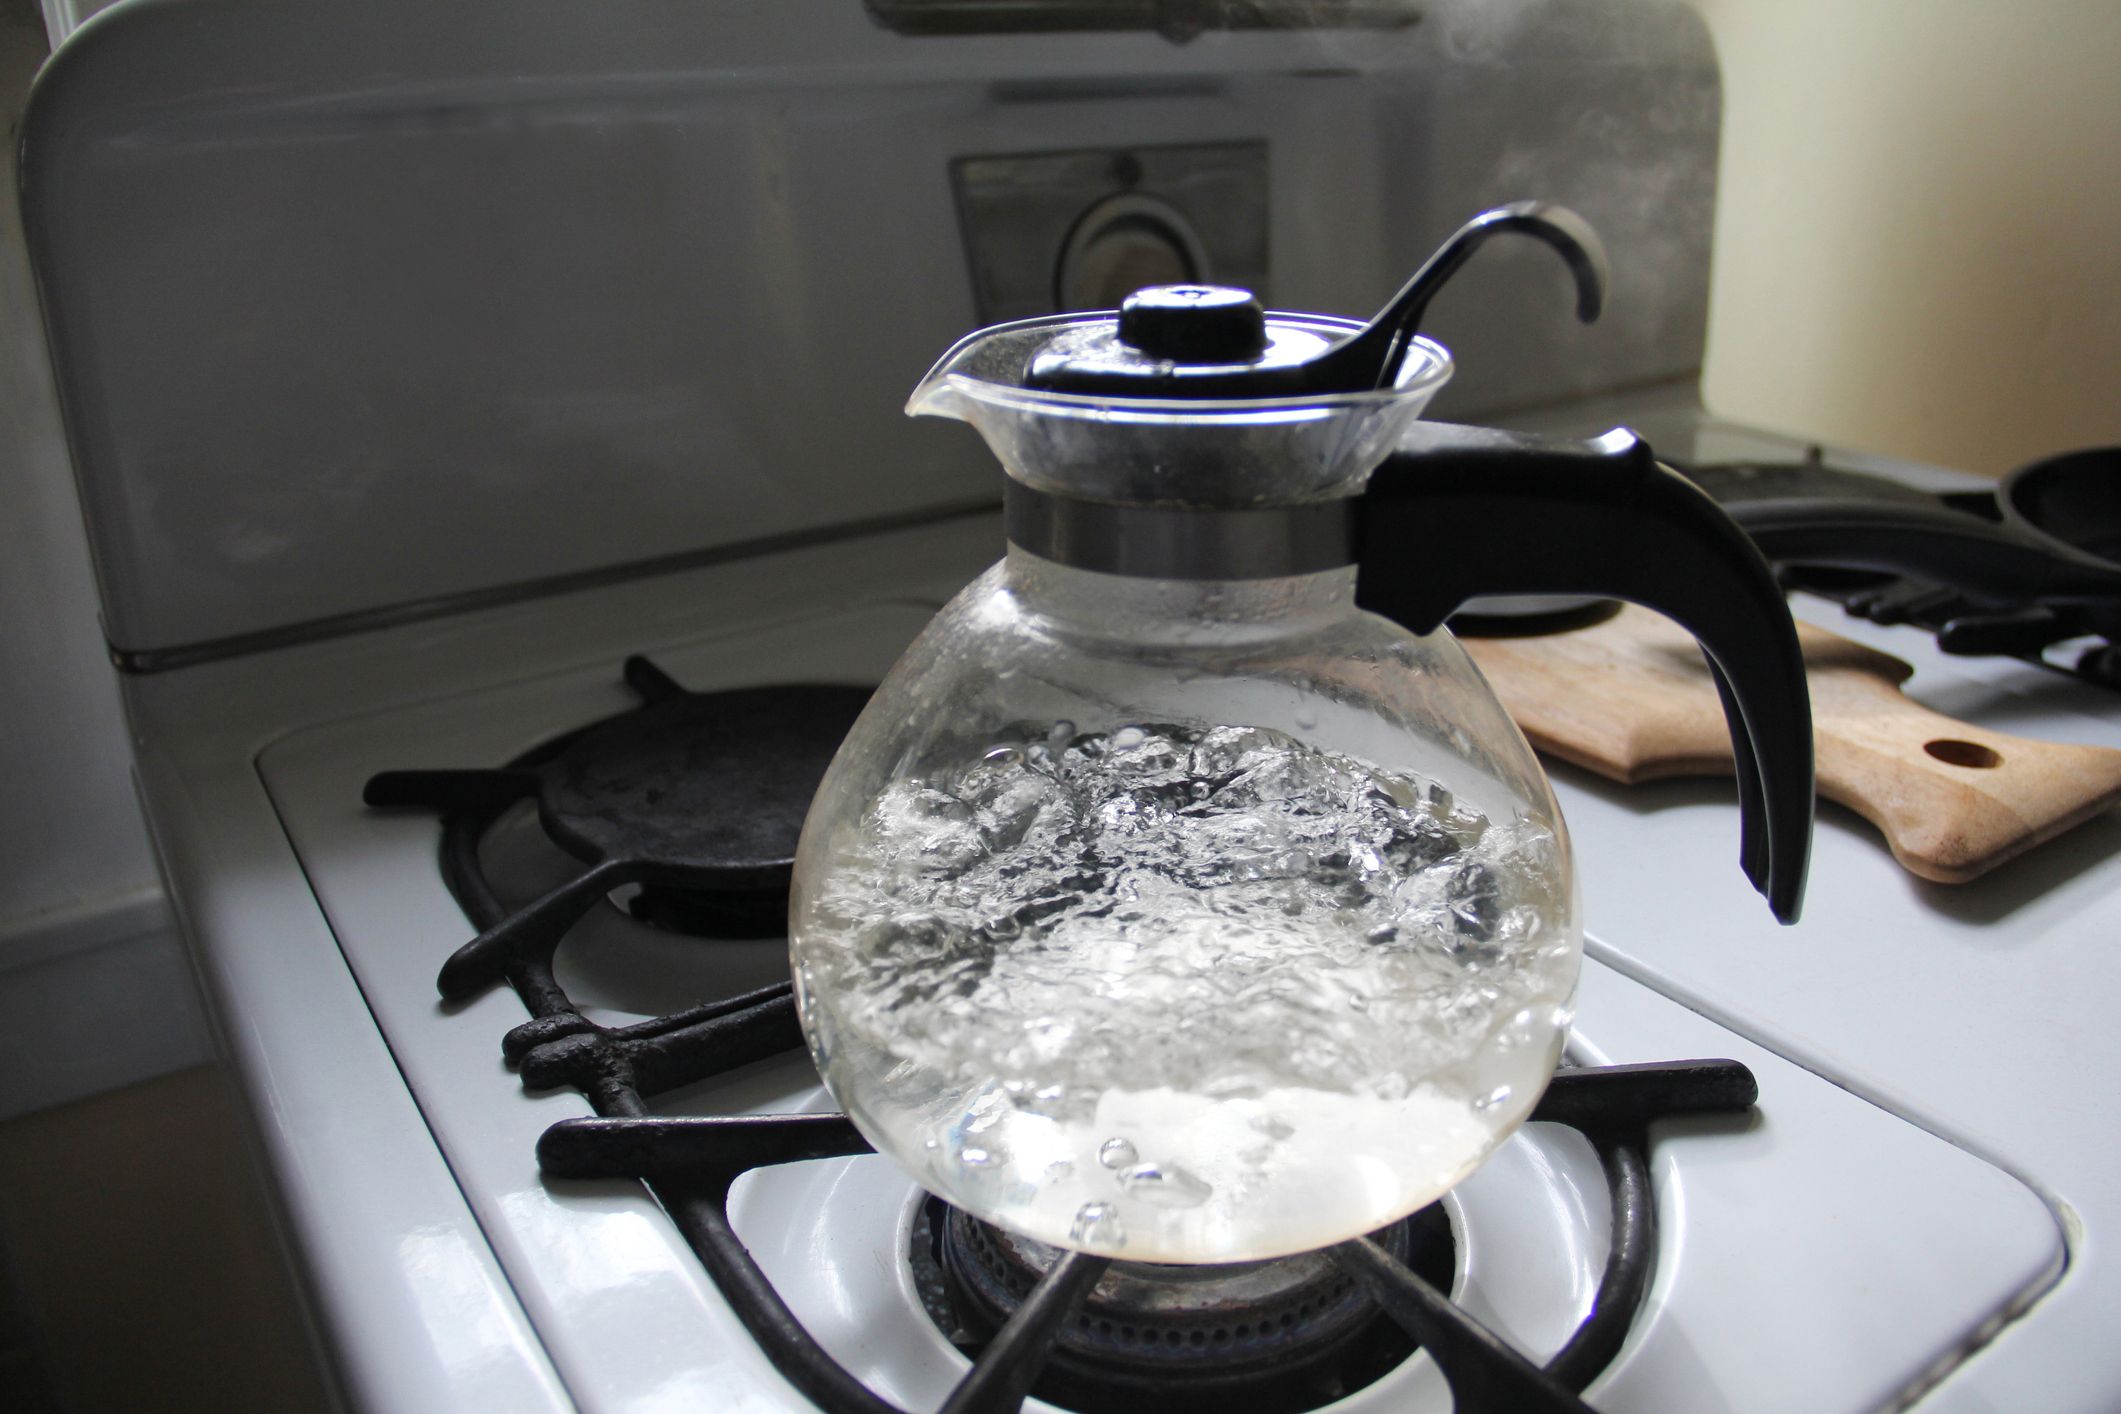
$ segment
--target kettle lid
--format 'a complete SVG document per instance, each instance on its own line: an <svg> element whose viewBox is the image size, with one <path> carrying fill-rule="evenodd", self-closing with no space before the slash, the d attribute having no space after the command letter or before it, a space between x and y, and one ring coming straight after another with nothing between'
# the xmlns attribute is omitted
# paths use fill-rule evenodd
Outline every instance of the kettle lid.
<svg viewBox="0 0 2121 1414"><path fill-rule="evenodd" d="M1454 233L1368 324L1340 338L1313 316L1268 315L1248 290L1205 284L1158 285L1131 294L1114 316L1071 323L1031 352L1022 370L1023 386L1044 391L1158 399L1255 399L1368 391L1392 387L1433 296L1488 238L1506 232L1533 235L1560 253L1577 279L1578 317L1588 323L1600 314L1608 266L1596 232L1576 213L1547 203L1519 202L1486 211Z"/></svg>

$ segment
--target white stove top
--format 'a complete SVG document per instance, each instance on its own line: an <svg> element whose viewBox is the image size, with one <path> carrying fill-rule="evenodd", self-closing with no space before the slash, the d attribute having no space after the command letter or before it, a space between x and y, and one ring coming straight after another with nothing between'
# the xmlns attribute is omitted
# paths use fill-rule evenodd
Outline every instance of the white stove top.
<svg viewBox="0 0 2121 1414"><path fill-rule="evenodd" d="M435 999L435 970L473 931L439 877L432 818L363 808L361 782L383 768L497 765L547 738L633 704L616 669L639 650L694 690L776 681L874 681L941 600L998 551L992 521L967 518L129 681L145 793L173 888L264 1136L353 1404L380 1408L790 1409L805 1406L747 1338L671 1225L636 1185L544 1182L533 1155L541 1131L589 1107L573 1093L529 1095L501 1062L500 1037L526 1014L505 989L451 1008ZM2121 1169L2090 1105L2121 1073L2100 1027L2121 972L2102 943L2121 896L2111 817L1955 892L1907 880L1864 827L1827 812L1803 926L1777 930L1741 880L1727 786L1679 783L1620 791L1567 772L1559 786L1579 858L1591 935L1574 1046L1590 1062L1733 1056L1755 1069L1762 1093L1755 1119L1664 1125L1654 1156L1662 1238L1656 1282L1627 1349L1588 1394L1601 1410L1864 1410L1923 1397L1925 1408L2110 1408L2121 1395L2121 1353L2099 1335L2121 1320L2121 1279L2096 1264L2096 1235L2121 1223ZM738 1231L824 1346L887 1398L931 1409L963 1365L914 1299L901 1261L914 1191L885 1159L799 1165L746 1178L733 1203ZM1589 1305L1606 1244L1605 1193L1588 1145L1571 1131L1538 1124L1447 1200L1460 1244L1459 1297L1534 1356L1556 1349ZM562 980L606 1020L628 1020L759 985L783 965L781 945L655 942L638 962L619 946L639 941L614 912L561 950ZM1942 659L1918 634L1871 629L1812 604L1800 610L1917 664L1911 691L1933 705L2007 730L2121 745L2111 698L2025 667ZM690 1088L668 1109L704 1114L827 1108L806 1059L793 1055ZM1446 1408L1433 1365L1421 1357L1339 1406L1350 1410ZM1733 435L1637 410L1635 420L1665 452L1716 458L1749 449ZM506 863L529 881L553 864L525 844Z"/></svg>

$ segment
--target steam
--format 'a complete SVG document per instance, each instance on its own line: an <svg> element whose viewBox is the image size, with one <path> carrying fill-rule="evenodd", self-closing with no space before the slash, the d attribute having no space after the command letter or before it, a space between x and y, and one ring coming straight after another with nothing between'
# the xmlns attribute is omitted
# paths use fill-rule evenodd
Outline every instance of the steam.
<svg viewBox="0 0 2121 1414"><path fill-rule="evenodd" d="M1426 17L1439 51L1446 59L1461 62L1499 62L1512 52L1520 35L1537 22L1542 13L1558 9L1553 0L1435 0Z"/></svg>
<svg viewBox="0 0 2121 1414"><path fill-rule="evenodd" d="M1599 325L1587 329L1559 319L1562 282L1539 252L1504 249L1470 269L1439 305L1437 334L1462 355L1460 379L1443 404L1444 415L1471 416L1634 381L1683 376L1699 357L1706 317L1706 278L1716 185L1720 92L1711 44L1703 22L1685 0L1431 0L1420 31L1428 56L1425 160L1436 197L1454 208L1423 213L1437 227L1495 202L1528 198L1556 201L1580 211L1606 239L1614 275L1607 310Z"/></svg>
<svg viewBox="0 0 2121 1414"><path fill-rule="evenodd" d="M1670 39L1692 35L1699 27L1691 0L1428 0L1424 21L1440 56L1465 63L1509 63L1527 53L1594 52L1607 59L1642 60L1670 51Z"/></svg>

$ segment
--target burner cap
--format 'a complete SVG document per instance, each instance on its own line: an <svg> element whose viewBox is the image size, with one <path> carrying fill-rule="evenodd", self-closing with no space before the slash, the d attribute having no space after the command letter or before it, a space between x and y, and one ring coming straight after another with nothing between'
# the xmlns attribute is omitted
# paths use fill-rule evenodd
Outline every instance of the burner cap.
<svg viewBox="0 0 2121 1414"><path fill-rule="evenodd" d="M628 659L624 676L644 705L535 750L503 770L384 771L368 780L363 797L370 806L431 808L488 823L517 800L535 799L540 823L556 843L589 866L584 873L486 929L449 959L437 981L445 998L464 999L523 966L546 971L564 933L595 903L623 885L719 892L706 906L712 936L759 936L783 910L801 827L821 778L871 693L867 687L802 684L691 694L642 657ZM686 926L660 893L649 895L648 921Z"/></svg>
<svg viewBox="0 0 2121 1414"><path fill-rule="evenodd" d="M634 859L652 862L660 875L697 888L780 890L787 886L801 826L822 775L870 694L868 687L784 684L659 700L585 730L542 769L538 799L540 819L558 843L583 860Z"/></svg>

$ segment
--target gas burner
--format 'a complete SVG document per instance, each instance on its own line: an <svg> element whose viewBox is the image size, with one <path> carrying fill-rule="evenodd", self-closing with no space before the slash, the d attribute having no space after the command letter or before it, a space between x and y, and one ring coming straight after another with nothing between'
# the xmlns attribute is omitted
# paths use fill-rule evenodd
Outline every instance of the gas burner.
<svg viewBox="0 0 2121 1414"><path fill-rule="evenodd" d="M1943 652L1969 656L2008 655L2107 688L2121 689L2121 649L2106 632L2112 617L2090 622L2082 605L2036 598L2001 604L1918 578L1837 566L1776 564L1777 578L1786 588L1807 591L1841 604L1850 614L1884 625L1908 624L1934 634ZM1987 491L1927 493L1899 482L1830 465L1817 445L1794 463L1731 462L1679 468L1726 507L1739 508L1751 502L1891 503L1934 512L1941 509L1995 525L2005 519L1996 495ZM2048 656L2050 646L2088 637L2098 639L2061 662Z"/></svg>
<svg viewBox="0 0 2121 1414"><path fill-rule="evenodd" d="M713 936L760 937L761 920L783 912L800 826L823 773L869 696L869 688L790 684L694 695L642 657L624 664L625 681L644 699L641 707L586 728L500 769L383 772L369 779L363 797L370 806L426 808L493 819L518 800L533 799L546 834L589 869L483 931L448 961L437 984L446 998L458 1001L532 965L546 971L562 936L598 899L636 883L656 891L634 910L648 919Z"/></svg>
<svg viewBox="0 0 2121 1414"><path fill-rule="evenodd" d="M1430 1355L1450 1387L1456 1414L1587 1414L1581 1392L1616 1356L1654 1275L1656 1223L1648 1160L1650 1122L1692 1114L1743 1112L1758 1100L1752 1073L1735 1061L1709 1060L1564 1071L1554 1077L1531 1119L1567 1124L1583 1132L1601 1156L1612 1210L1608 1257L1590 1315L1545 1366L1535 1365L1447 1298L1451 1245L1447 1223L1429 1209L1379 1234L1299 1257L1173 1281L1152 1267L1039 1247L961 1218L931 1199L924 1205L908 1257L932 1317L973 1363L942 1406L946 1414L1012 1414L1033 1391L1095 1414L1231 1405L1296 1414L1375 1380L1417 1346ZM541 1170L556 1178L635 1178L647 1184L776 1370L828 1414L897 1414L828 1353L795 1316L733 1227L728 1204L736 1181L756 1169L874 1152L846 1116L801 1114L702 1118L647 1115L641 1092L590 1089L600 1117L566 1120L546 1130L537 1147ZM1318 1381L1308 1390L1276 1378L1291 1360ZM1252 1305L1249 1318L1222 1309L1238 1295Z"/></svg>
<svg viewBox="0 0 2121 1414"><path fill-rule="evenodd" d="M369 780L368 803L445 809L441 862L451 889L481 934L445 965L440 986L451 997L507 980L532 1014L503 1038L503 1053L531 1088L578 1088L598 1115L553 1126L538 1142L539 1166L553 1177L633 1177L647 1184L745 1327L786 1378L828 1414L897 1414L804 1329L734 1230L728 1203L737 1179L760 1167L873 1153L844 1115L780 1115L702 1118L653 1114L652 1099L802 1045L788 981L624 1025L601 1025L582 1014L552 970L560 937L597 899L624 882L643 885L628 907L680 926L742 924L744 907L781 908L800 818L832 752L868 694L855 688L793 688L695 696L637 657L625 669L645 706L552 742L498 771L386 773ZM906 1256L931 1317L973 1362L942 1408L949 1414L1006 1414L1034 1392L1085 1412L1206 1409L1217 1402L1278 1414L1314 1409L1385 1377L1419 1348L1435 1361L1461 1414L1587 1414L1580 1392L1617 1356L1654 1275L1656 1218L1649 1176L1649 1123L1663 1117L1747 1110L1758 1096L1751 1073L1731 1060L1560 1072L1531 1117L1577 1127L1597 1150L1610 1188L1608 1259L1589 1315L1545 1366L1535 1365L1450 1301L1454 1237L1440 1208L1322 1252L1204 1272L1121 1263L1012 1238L927 1198ZM518 910L505 905L481 869L480 838L531 796L548 831L587 872ZM657 812L753 810L750 820L686 823ZM702 789L700 772L749 771L742 786ZM738 841L734 853L688 854L703 840ZM616 818L618 808L646 809L640 827Z"/></svg>
<svg viewBox="0 0 2121 1414"><path fill-rule="evenodd" d="M590 1020L555 975L555 957L563 938L601 898L637 884L625 910L666 935L709 941L778 938L785 932L787 888L801 824L823 773L871 692L856 686L786 685L703 694L689 693L644 657L624 664L624 678L644 705L547 743L497 770L385 771L368 780L363 799L371 806L443 810L441 862L446 883L480 933L447 960L436 983L444 998L460 1001L502 980L512 985L533 1017L504 1038L503 1053L533 1088L572 1085L627 1112L638 1112L623 1096L671 1089L792 1048L801 1042L786 971L768 985L623 1026L604 1026ZM528 799L545 834L586 870L517 909L505 905L481 859L481 840Z"/></svg>
<svg viewBox="0 0 2121 1414"><path fill-rule="evenodd" d="M1235 1404L1256 1414L1300 1414L1366 1386L1393 1369L1413 1351L1414 1343L1347 1270L1326 1253L1312 1252L1272 1261L1194 1267L1113 1262L1057 1337L1051 1360L1032 1392L1063 1407L1123 1414L1210 1411ZM930 1197L914 1225L909 1257L928 1315L967 1356L978 1356L1063 1255L1061 1250L993 1227ZM1371 1236L1393 1261L1407 1265L1434 1287L1450 1289L1456 1257L1450 1223L1440 1206L1434 1205Z"/></svg>

